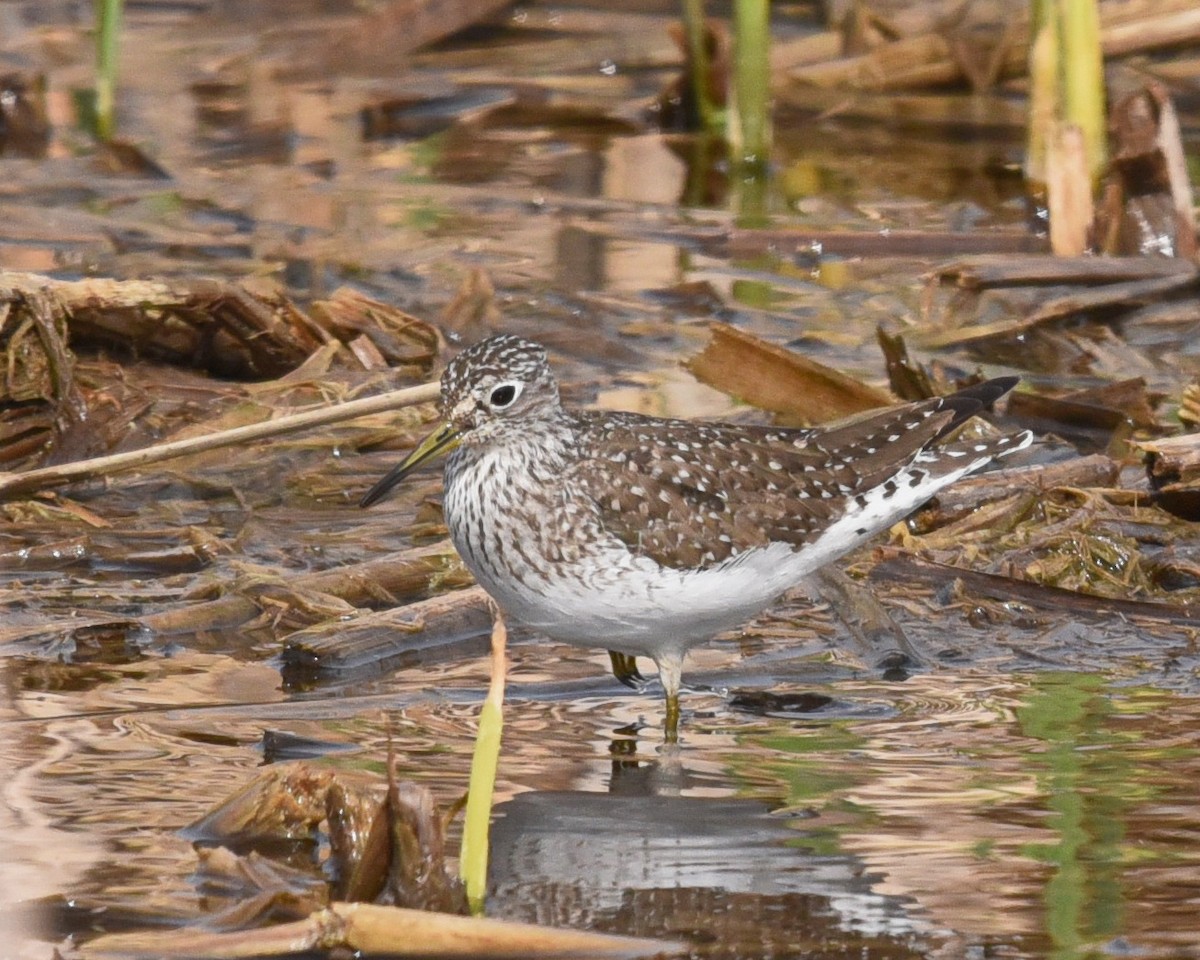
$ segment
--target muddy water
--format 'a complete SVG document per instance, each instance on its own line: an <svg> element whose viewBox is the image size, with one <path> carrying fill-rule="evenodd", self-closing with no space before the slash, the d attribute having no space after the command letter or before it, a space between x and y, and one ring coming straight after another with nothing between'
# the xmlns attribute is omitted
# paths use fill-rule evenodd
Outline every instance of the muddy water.
<svg viewBox="0 0 1200 960"><path fill-rule="evenodd" d="M1025 214L1005 165L1020 156L1013 141L783 119L778 176L761 202L642 123L644 104L670 75L667 12L523 6L489 35L473 34L395 66L306 75L277 34L232 18L247 5L147 5L130 12L121 128L171 175L100 172L73 125L70 90L84 79L84 36L69 7L7 3L5 44L49 69L53 136L42 157L5 156L0 267L62 274L274 276L296 297L318 297L345 283L435 319L474 269L484 269L496 287L502 327L550 343L573 401L662 413L726 415L733 405L677 367L717 318L878 380L874 325L915 321L925 261L904 257L840 263L774 256L734 261L709 238L746 214L825 227L990 229L1019 223ZM498 916L692 940L701 956L1084 957L1120 953L1197 956L1200 689L1194 629L1067 621L1011 608L981 627L967 606L918 592L890 607L917 644L925 667L903 682L887 681L829 612L796 602L694 655L681 749L662 747L660 697L624 690L607 675L606 657L516 637L500 774L489 911ZM290 762L278 739L294 735L324 764L379 772L390 735L404 776L426 784L448 805L463 792L487 665L478 644L394 672L295 686L281 673L279 634L266 621L252 628L166 637L123 631L5 641L3 707L5 916L30 936L20 955L40 958L75 935L193 919L206 911L190 844L177 832L269 762ZM396 454L357 455L336 438L268 446L244 462L205 461L183 476L167 472L72 492L120 535L166 541L199 527L224 545L202 570L121 567L75 547L88 531L3 519L0 576L6 629L30 616L139 615L263 571L279 577L405 548L424 482L366 518L352 503ZM810 694L820 711L749 714L730 698L737 691ZM360 108L392 101L390 132L364 140ZM1162 388L1177 388L1182 368L1175 360L1144 371ZM971 369L974 359L943 352L942 361Z"/></svg>

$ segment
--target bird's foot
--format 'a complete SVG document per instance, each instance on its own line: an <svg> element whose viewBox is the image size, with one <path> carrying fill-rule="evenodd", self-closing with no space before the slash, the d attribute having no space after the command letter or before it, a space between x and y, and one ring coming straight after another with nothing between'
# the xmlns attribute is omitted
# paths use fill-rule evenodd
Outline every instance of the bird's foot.
<svg viewBox="0 0 1200 960"><path fill-rule="evenodd" d="M614 677L622 684L638 692L643 692L654 682L641 674L637 667L636 656L610 650L609 653Z"/></svg>

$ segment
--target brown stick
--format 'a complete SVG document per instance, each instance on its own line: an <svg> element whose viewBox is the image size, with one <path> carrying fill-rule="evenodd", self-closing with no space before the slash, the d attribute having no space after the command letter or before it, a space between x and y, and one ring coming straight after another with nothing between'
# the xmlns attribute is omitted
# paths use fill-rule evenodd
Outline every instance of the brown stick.
<svg viewBox="0 0 1200 960"><path fill-rule="evenodd" d="M836 31L784 45L772 54L776 65L791 64L792 68L775 75L800 83L884 91L955 82L964 78L964 71L949 41L933 25L924 25L924 31L904 36L862 54L829 58L831 50L841 50L841 38ZM1101 44L1105 57L1123 56L1133 52L1187 45L1200 36L1200 10L1195 9L1194 0L1156 0L1152 3L1128 0L1103 4L1101 11ZM1025 17L1011 25L994 67L998 79L1019 75L1027 68L1029 31Z"/></svg>
<svg viewBox="0 0 1200 960"><path fill-rule="evenodd" d="M440 390L437 383L429 383L332 406L325 406L263 422L123 453L100 457L18 473L0 473L0 498L76 481L110 475L178 457L286 434L398 409L436 399Z"/></svg>
<svg viewBox="0 0 1200 960"><path fill-rule="evenodd" d="M471 587L391 609L368 613L346 622L327 621L289 635L284 642L283 657L285 664L327 678L355 670L382 669L386 662L407 659L415 663L440 648L452 648L487 636L490 624L494 624L487 595L481 587Z"/></svg>
<svg viewBox="0 0 1200 960"><path fill-rule="evenodd" d="M1173 604L1105 597L990 573L966 569L897 554L886 559L872 569L868 577L873 581L904 581L928 584L939 588L952 579L959 579L968 591L989 597L1020 601L1041 609L1049 609L1059 613L1106 618L1117 616L1145 618L1190 626L1197 624L1198 611L1187 604Z"/></svg>
<svg viewBox="0 0 1200 960"><path fill-rule="evenodd" d="M435 584L456 584L465 580L466 574L457 572L452 560L452 549L446 540L383 556L375 559L318 572L302 574L289 580L285 588L295 594L328 594L356 607L384 601L396 603L433 588ZM236 592L230 592L216 599L182 606L176 604L166 609L140 617L137 622L160 636L237 627L260 615L262 608L251 596Z"/></svg>

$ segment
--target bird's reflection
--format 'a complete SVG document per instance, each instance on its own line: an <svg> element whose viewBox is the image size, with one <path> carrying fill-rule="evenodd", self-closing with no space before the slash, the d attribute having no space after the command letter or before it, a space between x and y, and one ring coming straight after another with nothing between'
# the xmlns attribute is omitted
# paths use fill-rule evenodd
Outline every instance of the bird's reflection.
<svg viewBox="0 0 1200 960"><path fill-rule="evenodd" d="M682 748L662 744L648 727L643 745L639 723L615 729L609 745L612 769L608 793L564 790L526 792L497 807L492 833L490 914L542 923L579 926L640 935L682 937L705 941L704 956L784 956L812 951L814 944L839 944L849 954L888 957L918 957L923 923L910 916L906 901L874 892L878 881L857 858L837 851L835 835L817 819L777 810L782 801L732 796L729 778Z"/></svg>

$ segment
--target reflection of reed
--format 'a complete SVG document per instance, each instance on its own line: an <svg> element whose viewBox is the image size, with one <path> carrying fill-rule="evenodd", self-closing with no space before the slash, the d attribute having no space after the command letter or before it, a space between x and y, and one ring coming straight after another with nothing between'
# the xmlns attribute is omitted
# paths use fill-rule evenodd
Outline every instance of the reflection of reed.
<svg viewBox="0 0 1200 960"><path fill-rule="evenodd" d="M1185 920L1187 895L1181 891L1161 903L1166 914L1130 908L1132 903L1160 902L1173 871L1160 869L1180 854L1180 824L1190 838L1195 836L1194 759L1163 776L1160 760L1173 749L1163 727L1180 724L1173 712L1186 704L1172 701L1170 710L1157 709L1166 694L1133 692L1117 700L1096 675L1063 673L1035 676L1029 688L934 677L917 677L905 683L899 718L852 725L862 742L804 753L804 762L819 770L836 766L854 781L824 798L823 820L850 814L849 823L835 827L839 848L853 852L881 876L875 893L915 899L931 921L988 946L1015 945L1026 951L1081 949L1120 936L1132 942L1168 942L1192 920ZM796 737L796 750L812 737Z"/></svg>

